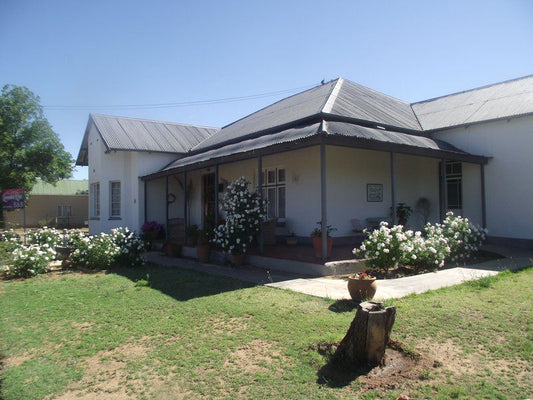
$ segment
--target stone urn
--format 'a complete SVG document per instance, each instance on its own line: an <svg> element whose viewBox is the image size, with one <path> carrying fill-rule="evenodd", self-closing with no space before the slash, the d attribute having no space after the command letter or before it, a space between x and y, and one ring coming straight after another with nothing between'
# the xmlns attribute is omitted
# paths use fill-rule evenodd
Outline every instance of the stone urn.
<svg viewBox="0 0 533 400"><path fill-rule="evenodd" d="M365 274L355 274L348 277L348 290L353 301L357 301L368 300L372 299L375 294L377 290L377 283L375 277L369 277Z"/></svg>

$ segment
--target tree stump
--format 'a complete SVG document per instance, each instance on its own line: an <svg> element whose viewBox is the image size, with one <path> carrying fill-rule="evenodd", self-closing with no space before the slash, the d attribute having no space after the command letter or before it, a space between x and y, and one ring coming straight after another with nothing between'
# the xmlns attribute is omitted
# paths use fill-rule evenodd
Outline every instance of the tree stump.
<svg viewBox="0 0 533 400"><path fill-rule="evenodd" d="M349 365L356 366L368 365L375 366L382 364L385 353L385 349L389 341L390 335L395 319L396 311L396 307L383 307L383 303L371 302L363 302L358 305L356 314L347 333L339 345L336 351L335 356Z"/></svg>

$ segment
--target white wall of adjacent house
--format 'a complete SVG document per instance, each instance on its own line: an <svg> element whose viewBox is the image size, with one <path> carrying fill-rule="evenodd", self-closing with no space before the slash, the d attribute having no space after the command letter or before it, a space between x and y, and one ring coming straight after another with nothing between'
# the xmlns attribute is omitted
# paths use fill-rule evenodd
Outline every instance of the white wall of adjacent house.
<svg viewBox="0 0 533 400"><path fill-rule="evenodd" d="M437 138L444 140L467 152L491 157L485 168L486 218L490 236L510 238L533 239L533 230L530 225L533 220L533 208L530 203L533 196L533 181L530 175L533 168L533 117L529 116L479 124L442 131L433 135ZM463 180L463 189L467 189L470 182ZM479 174L479 170L472 168L471 174ZM477 181L473 177L472 182Z"/></svg>
<svg viewBox="0 0 533 400"><path fill-rule="evenodd" d="M92 184L98 183L100 188L99 198L100 212L98 216L94 214L94 201L89 194L89 232L93 234L107 232L116 227L127 227L138 232L144 220L144 184L138 177L157 171L176 158L176 155L153 153L133 152L127 151L107 152L101 138L93 124L88 134L89 183L90 193L94 187ZM120 182L120 210L119 215L111 215L111 182Z"/></svg>

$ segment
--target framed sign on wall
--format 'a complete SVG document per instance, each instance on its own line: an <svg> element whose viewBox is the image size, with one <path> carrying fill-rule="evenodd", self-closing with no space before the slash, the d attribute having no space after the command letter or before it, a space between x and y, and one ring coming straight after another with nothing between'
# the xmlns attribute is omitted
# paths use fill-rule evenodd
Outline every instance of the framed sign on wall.
<svg viewBox="0 0 533 400"><path fill-rule="evenodd" d="M382 202L383 200L383 184L382 184L371 183L367 184L367 202Z"/></svg>

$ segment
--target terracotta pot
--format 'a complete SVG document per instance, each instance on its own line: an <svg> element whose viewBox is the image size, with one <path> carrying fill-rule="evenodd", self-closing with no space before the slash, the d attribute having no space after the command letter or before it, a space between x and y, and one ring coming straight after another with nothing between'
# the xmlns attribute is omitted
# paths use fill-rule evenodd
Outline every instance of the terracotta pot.
<svg viewBox="0 0 533 400"><path fill-rule="evenodd" d="M320 237L312 237L312 240L314 252L316 258L321 258L322 256L322 238ZM333 243L333 238L329 237L327 239L327 256L328 258L331 254Z"/></svg>
<svg viewBox="0 0 533 400"><path fill-rule="evenodd" d="M375 294L377 289L377 285L376 278L374 277L370 279L359 279L349 275L348 280L348 288L351 298L356 301L359 301L372 299Z"/></svg>
<svg viewBox="0 0 533 400"><path fill-rule="evenodd" d="M210 259L210 249L211 245L207 243L208 244L201 244L197 245L196 249L197 255L199 262L207 263Z"/></svg>
<svg viewBox="0 0 533 400"><path fill-rule="evenodd" d="M240 267L243 265L245 254L232 254L232 256L233 262L236 267Z"/></svg>
<svg viewBox="0 0 533 400"><path fill-rule="evenodd" d="M181 255L182 247L180 244L168 242L166 244L166 252L168 256L173 257L178 257Z"/></svg>

